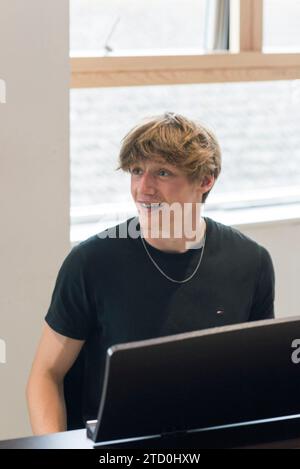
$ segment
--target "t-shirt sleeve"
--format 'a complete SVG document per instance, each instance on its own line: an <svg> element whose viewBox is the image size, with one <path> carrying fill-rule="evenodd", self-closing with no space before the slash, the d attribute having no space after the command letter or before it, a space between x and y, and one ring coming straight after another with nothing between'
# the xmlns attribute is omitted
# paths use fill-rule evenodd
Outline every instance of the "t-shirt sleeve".
<svg viewBox="0 0 300 469"><path fill-rule="evenodd" d="M64 261L59 271L56 281L49 308L45 318L46 322L52 329L61 334L68 337L80 340L86 340L92 327L93 319L93 311L88 290L89 286L87 281L84 262L80 250L80 246L76 246L69 254Z"/></svg>
<svg viewBox="0 0 300 469"><path fill-rule="evenodd" d="M274 318L274 309L275 287L275 276L273 264L271 257L268 251L264 248L260 246L260 266L257 280L256 284L256 288L252 304L249 321L254 321Z"/></svg>

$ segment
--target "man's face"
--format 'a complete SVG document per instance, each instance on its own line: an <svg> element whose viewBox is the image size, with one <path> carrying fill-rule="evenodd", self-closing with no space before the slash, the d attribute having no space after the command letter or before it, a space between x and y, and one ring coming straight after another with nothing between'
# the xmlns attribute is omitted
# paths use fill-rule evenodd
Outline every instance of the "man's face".
<svg viewBox="0 0 300 469"><path fill-rule="evenodd" d="M201 203L203 193L207 192L211 186L205 185L198 182L192 183L183 171L175 166L165 162L162 158L155 158L155 159L134 164L130 169L131 177L131 193L138 210L141 223L144 221L153 222L161 227L161 222L159 222L157 214L166 211L171 206L177 206L179 211L185 207L195 205ZM174 227L174 217L172 214L170 222ZM180 225L182 225L182 215L181 217Z"/></svg>
<svg viewBox="0 0 300 469"><path fill-rule="evenodd" d="M174 166L167 163L162 159L158 158L154 160L137 163L130 168L131 178L131 193L139 211L144 211L148 212L152 211L157 207L153 206L151 208L146 204L171 204L175 202L181 203L192 202L199 202L199 191L196 190L196 186L190 182L185 174L181 170Z"/></svg>

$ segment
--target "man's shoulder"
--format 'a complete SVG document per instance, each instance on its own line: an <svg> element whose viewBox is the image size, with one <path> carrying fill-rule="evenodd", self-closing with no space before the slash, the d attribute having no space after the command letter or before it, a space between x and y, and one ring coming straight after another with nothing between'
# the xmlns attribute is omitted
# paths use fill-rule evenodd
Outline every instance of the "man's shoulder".
<svg viewBox="0 0 300 469"><path fill-rule="evenodd" d="M255 252L260 253L266 249L254 240L241 232L241 231L234 227L226 225L220 222L218 222L210 218L205 218L207 219L210 232L213 241L217 244L223 245L225 249L230 247L244 251Z"/></svg>
<svg viewBox="0 0 300 469"><path fill-rule="evenodd" d="M72 251L75 255L83 256L84 257L97 254L102 254L106 253L111 249L118 249L119 244L123 244L129 239L138 237L139 233L138 228L139 227L137 218L133 217L124 221L123 222L109 227L102 231L97 233L82 241L73 248Z"/></svg>

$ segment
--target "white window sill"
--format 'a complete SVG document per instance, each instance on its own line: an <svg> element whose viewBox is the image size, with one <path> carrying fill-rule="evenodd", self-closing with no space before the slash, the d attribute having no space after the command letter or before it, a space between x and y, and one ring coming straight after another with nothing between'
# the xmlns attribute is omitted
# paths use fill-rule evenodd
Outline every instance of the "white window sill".
<svg viewBox="0 0 300 469"><path fill-rule="evenodd" d="M267 206L254 206L233 208L232 206L229 208L224 207L219 209L207 206L203 211L203 215L211 218L224 224L237 227L242 227L258 225L262 226L272 224L277 225L280 223L291 223L300 224L300 201L297 202ZM108 227L113 226L137 214L132 210L127 210L123 219L119 218L109 217L104 212L104 218L98 213L98 221L88 221L88 218L79 223L73 222L71 226L71 245L73 246L93 235L102 231Z"/></svg>

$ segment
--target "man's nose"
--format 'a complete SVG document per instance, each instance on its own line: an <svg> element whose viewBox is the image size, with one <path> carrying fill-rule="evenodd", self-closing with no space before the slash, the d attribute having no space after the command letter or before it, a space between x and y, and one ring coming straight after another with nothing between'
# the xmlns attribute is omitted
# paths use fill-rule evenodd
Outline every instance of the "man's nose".
<svg viewBox="0 0 300 469"><path fill-rule="evenodd" d="M151 194L155 193L156 190L156 186L155 179L152 174L145 171L140 180L140 191L145 194L151 193Z"/></svg>

